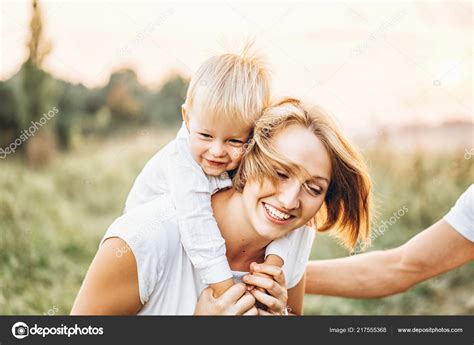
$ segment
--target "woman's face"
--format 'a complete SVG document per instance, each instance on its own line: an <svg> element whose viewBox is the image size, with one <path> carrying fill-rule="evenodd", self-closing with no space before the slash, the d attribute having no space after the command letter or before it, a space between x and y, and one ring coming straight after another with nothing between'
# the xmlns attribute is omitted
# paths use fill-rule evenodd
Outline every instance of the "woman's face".
<svg viewBox="0 0 474 345"><path fill-rule="evenodd" d="M304 176L290 177L283 171L279 172L279 182L276 186L268 179L264 180L262 186L256 181L248 181L242 193L246 212L253 227L260 235L270 240L278 238L308 223L322 205L329 186L331 174L331 162L329 154L321 141L308 129L300 125L295 124L289 126L278 133L273 137L272 142L277 152L292 162L306 169L310 177Z"/></svg>

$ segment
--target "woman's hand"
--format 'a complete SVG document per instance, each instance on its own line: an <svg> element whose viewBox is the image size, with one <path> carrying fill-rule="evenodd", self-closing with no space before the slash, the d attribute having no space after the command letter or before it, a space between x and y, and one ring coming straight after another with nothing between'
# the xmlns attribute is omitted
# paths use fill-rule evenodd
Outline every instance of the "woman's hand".
<svg viewBox="0 0 474 345"><path fill-rule="evenodd" d="M247 292L245 284L240 283L234 285L226 291L223 295L218 298L213 298L213 293L211 288L204 289L197 302L194 315L258 315L257 307L256 309L255 305L256 300L251 293Z"/></svg>
<svg viewBox="0 0 474 345"><path fill-rule="evenodd" d="M252 263L250 267L252 273L262 273L271 277L271 278L253 274L247 275L243 277L244 283L265 289L267 293L263 292L258 289L253 289L249 292L255 297L255 299L268 308L265 310L258 308L259 315L287 315L287 308L288 294L285 276L282 268L273 265Z"/></svg>

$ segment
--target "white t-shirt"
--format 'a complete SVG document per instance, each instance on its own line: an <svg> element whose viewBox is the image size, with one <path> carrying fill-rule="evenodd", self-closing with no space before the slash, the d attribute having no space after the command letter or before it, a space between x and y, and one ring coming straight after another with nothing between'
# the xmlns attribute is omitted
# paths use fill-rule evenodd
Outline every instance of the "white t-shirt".
<svg viewBox="0 0 474 345"><path fill-rule="evenodd" d="M131 210L114 221L105 234L101 242L110 237L118 237L125 241L129 248L121 248L116 251L117 256L123 255L123 250L131 250L134 254L137 265L140 300L143 306L138 315L189 315L193 314L197 300L202 291L205 287L182 246L176 218L176 213L171 199L166 195L161 195L155 199ZM315 233L314 230L303 227L295 230L295 234L291 238L291 249L283 268L289 289L294 287L302 278L310 253ZM237 280L243 276L243 272L232 272Z"/></svg>
<svg viewBox="0 0 474 345"><path fill-rule="evenodd" d="M449 224L463 236L474 243L474 185L471 185L459 198L455 204L444 218Z"/></svg>

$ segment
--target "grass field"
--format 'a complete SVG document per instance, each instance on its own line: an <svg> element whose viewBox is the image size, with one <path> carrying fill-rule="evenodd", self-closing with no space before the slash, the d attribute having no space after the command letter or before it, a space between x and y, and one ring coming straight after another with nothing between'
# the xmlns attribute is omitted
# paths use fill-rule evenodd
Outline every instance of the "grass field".
<svg viewBox="0 0 474 345"><path fill-rule="evenodd" d="M100 239L111 222L121 214L126 196L136 176L149 157L173 137L173 132L153 132L143 131L135 135L103 141L88 140L72 153L59 157L47 168L36 170L28 169L14 156L0 162L0 314L68 314L87 269L96 251ZM375 184L375 196L378 213L375 225L390 218L391 214L406 205L408 211L382 236L377 238L370 250L397 246L444 215L462 192L474 179L473 159L464 160L463 151L448 153L398 153L380 148L365 152ZM306 296L306 314L474 314L474 262L459 269L421 285L401 295L377 300L355 300L316 296ZM312 254L312 259L333 258L349 254L325 233L317 237Z"/></svg>

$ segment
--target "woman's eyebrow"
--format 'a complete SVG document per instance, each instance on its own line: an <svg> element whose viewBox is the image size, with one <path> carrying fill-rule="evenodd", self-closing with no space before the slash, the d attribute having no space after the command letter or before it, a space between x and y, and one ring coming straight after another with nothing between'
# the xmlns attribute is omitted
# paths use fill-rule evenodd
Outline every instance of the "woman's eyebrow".
<svg viewBox="0 0 474 345"><path fill-rule="evenodd" d="M327 178L320 176L315 175L317 176L312 176L312 179L317 180L321 180L325 181L329 186L329 180Z"/></svg>

